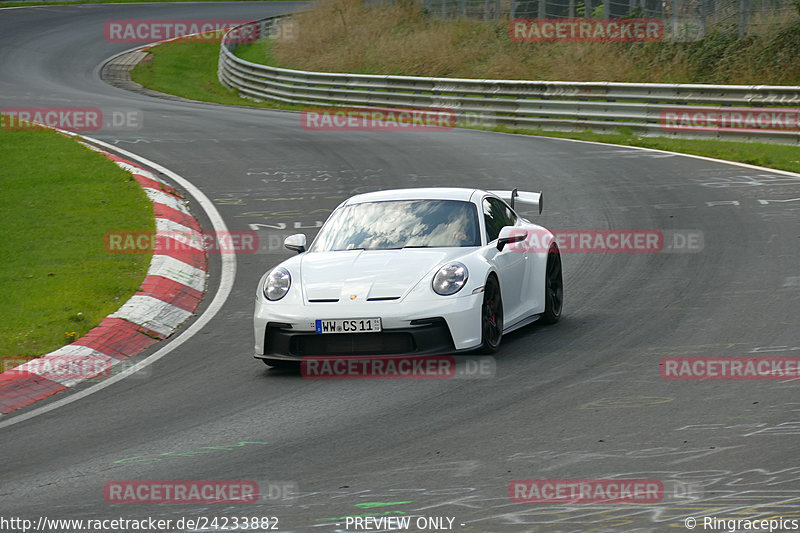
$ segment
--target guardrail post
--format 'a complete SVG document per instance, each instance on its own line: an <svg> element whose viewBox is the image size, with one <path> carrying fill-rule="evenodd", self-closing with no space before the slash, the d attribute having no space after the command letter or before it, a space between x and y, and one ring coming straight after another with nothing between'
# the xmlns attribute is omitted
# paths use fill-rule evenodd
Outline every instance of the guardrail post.
<svg viewBox="0 0 800 533"><path fill-rule="evenodd" d="M679 18L678 14L679 10L679 0L672 0L672 29L673 39L677 39L678 34L679 22Z"/></svg>
<svg viewBox="0 0 800 533"><path fill-rule="evenodd" d="M739 31L739 38L746 36L748 32L749 15L750 5L750 0L740 0L740 4Z"/></svg>
<svg viewBox="0 0 800 533"><path fill-rule="evenodd" d="M707 0L699 0L699 8L701 28L701 37L705 36L707 32L707 19L708 7Z"/></svg>
<svg viewBox="0 0 800 533"><path fill-rule="evenodd" d="M546 0L539 0L538 3L538 11L537 18L541 19L546 18Z"/></svg>

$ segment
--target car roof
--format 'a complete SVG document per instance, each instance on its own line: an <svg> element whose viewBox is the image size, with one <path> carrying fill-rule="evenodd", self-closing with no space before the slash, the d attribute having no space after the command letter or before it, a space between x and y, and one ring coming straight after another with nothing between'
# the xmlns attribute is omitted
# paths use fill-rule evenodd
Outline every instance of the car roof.
<svg viewBox="0 0 800 533"><path fill-rule="evenodd" d="M380 201L401 200L429 199L469 201L476 191L485 194L485 192L479 189L469 188L433 187L427 188L414 188L385 190L361 194L352 197L345 202L349 204Z"/></svg>

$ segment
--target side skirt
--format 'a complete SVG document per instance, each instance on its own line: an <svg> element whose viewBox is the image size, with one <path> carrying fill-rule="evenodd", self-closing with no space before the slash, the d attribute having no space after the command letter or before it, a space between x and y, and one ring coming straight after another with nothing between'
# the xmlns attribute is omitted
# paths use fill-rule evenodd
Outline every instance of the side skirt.
<svg viewBox="0 0 800 533"><path fill-rule="evenodd" d="M536 321L541 317L541 313L531 315L518 320L515 322L505 327L504 328L503 333L504 335L511 332L528 325Z"/></svg>

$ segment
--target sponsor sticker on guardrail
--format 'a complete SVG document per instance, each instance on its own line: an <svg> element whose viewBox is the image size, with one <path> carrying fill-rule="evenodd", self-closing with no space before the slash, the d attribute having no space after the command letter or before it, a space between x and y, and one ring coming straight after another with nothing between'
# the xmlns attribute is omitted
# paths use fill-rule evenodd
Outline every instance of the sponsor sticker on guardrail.
<svg viewBox="0 0 800 533"><path fill-rule="evenodd" d="M540 18L538 19L514 19L509 22L509 33L511 40L519 42L648 42L659 41L664 38L664 23L658 19L627 18L623 19L554 19Z"/></svg>
<svg viewBox="0 0 800 533"><path fill-rule="evenodd" d="M439 131L452 129L456 124L456 114L452 109L437 108L394 109L390 108L321 107L314 107L303 110L300 115L302 127L307 130L326 131Z"/></svg>

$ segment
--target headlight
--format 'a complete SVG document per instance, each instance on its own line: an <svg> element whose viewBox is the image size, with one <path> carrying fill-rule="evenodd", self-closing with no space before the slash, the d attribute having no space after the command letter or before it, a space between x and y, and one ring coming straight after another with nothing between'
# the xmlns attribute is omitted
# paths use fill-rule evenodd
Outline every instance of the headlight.
<svg viewBox="0 0 800 533"><path fill-rule="evenodd" d="M279 267L272 270L265 280L263 288L263 293L266 298L271 301L276 301L281 299L288 291L291 285L291 277L288 271L281 267Z"/></svg>
<svg viewBox="0 0 800 533"><path fill-rule="evenodd" d="M443 296L455 294L465 285L468 278L468 272L467 268L464 264L457 262L453 262L440 268L433 278L432 286L434 291L438 294Z"/></svg>

